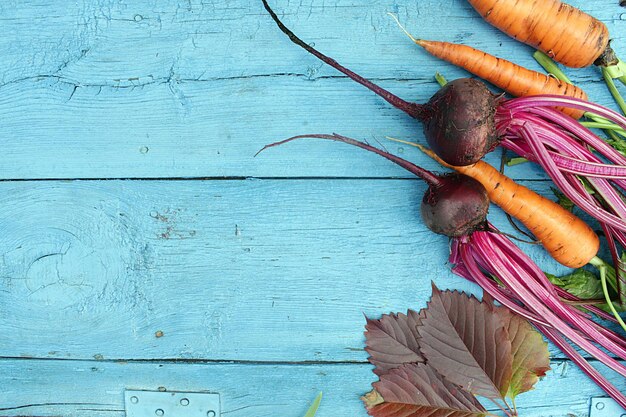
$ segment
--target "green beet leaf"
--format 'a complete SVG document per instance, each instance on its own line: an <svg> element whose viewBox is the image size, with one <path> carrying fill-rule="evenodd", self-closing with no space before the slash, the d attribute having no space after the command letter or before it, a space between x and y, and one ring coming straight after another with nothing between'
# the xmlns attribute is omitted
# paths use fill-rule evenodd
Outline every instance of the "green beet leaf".
<svg viewBox="0 0 626 417"><path fill-rule="evenodd" d="M600 280L591 272L583 269L578 269L570 274L559 277L549 274L545 274L553 284L558 286L575 296L582 299L604 299Z"/></svg>
<svg viewBox="0 0 626 417"><path fill-rule="evenodd" d="M578 269L569 274L559 277L546 273L547 277L551 283L563 289L569 293L583 300L605 300L600 279L593 273L584 269ZM616 286L616 272L614 268L607 264L607 279L609 286L609 295L613 298L617 297ZM597 307L610 313L611 309L604 303L602 304L597 304ZM626 311L626 305L621 305L615 302L614 307L619 311Z"/></svg>
<svg viewBox="0 0 626 417"><path fill-rule="evenodd" d="M551 187L551 189L553 193L557 199L557 203L568 211L573 212L574 207L574 203L558 189Z"/></svg>

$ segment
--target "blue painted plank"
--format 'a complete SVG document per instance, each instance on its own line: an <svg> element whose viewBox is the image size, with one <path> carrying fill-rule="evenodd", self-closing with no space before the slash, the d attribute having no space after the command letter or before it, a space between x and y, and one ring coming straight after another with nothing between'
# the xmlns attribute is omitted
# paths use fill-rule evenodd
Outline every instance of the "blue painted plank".
<svg viewBox="0 0 626 417"><path fill-rule="evenodd" d="M267 361L363 361L363 312L372 316L424 306L431 292L430 280L445 288L476 291L474 286L451 273L447 264L448 239L429 232L419 219L418 206L425 188L421 182L404 180L251 180L243 181L146 181L0 182L0 334L11 334L0 346L0 357L145 359L174 358ZM543 267L554 273L565 272L536 244L523 247ZM493 207L491 217L496 226L512 231L502 213ZM543 193L550 193L540 181Z"/></svg>
<svg viewBox="0 0 626 417"><path fill-rule="evenodd" d="M0 13L0 118L4 159L0 171L1 179L64 178L144 178L236 176L278 177L327 176L333 177L408 176L400 170L350 149L332 147L332 155L318 144L296 145L278 156L250 159L261 145L296 133L336 131L367 140L383 140L385 135L424 140L419 126L361 87L353 84L287 41L260 7L260 1L238 0L220 4L195 1L131 2L77 2L70 5L57 1L21 3L20 7L1 6ZM350 0L311 1L304 3L273 1L275 8L301 36L324 51L404 97L424 101L437 90L432 76L437 69L451 78L465 74L421 52L400 31L385 13L392 10L416 34L435 39L462 41L537 69L528 49L485 24L463 0L443 3L431 0L401 5L389 0L374 3ZM573 1L609 24L617 51L626 53L623 14L615 0ZM606 104L612 103L595 69L567 71L588 90L593 99ZM537 171L514 170L518 178L542 178ZM413 159L425 161L417 152L411 151Z"/></svg>
<svg viewBox="0 0 626 417"><path fill-rule="evenodd" d="M119 417L124 417L124 389L184 391L207 391L219 393L224 416L241 417L267 417L271 416L302 417L312 399L321 391L325 394L316 417L346 416L363 417L367 415L359 397L370 390L375 378L368 364L304 364L296 365L274 364L174 363L120 363L87 361L33 360L2 360L0 364L0 414L10 416ZM517 400L519 415L527 417L588 417L590 397L605 396L596 386L585 382L587 378L567 362L552 362L552 369L534 390L519 396ZM614 381L619 389L626 390L626 379L620 378ZM486 402L485 407L492 409L494 405Z"/></svg>

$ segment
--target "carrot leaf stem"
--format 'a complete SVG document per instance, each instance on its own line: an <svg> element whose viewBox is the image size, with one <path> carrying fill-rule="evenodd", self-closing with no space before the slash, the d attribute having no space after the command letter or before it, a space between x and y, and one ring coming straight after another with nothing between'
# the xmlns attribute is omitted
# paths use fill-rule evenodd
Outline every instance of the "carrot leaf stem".
<svg viewBox="0 0 626 417"><path fill-rule="evenodd" d="M584 117L594 122L579 122L584 126L589 128L593 128L593 126L588 126L584 123L597 123L603 126L597 127L600 129L606 134L608 143L620 152L623 152L620 150L626 147L626 141L622 138L626 138L626 130L612 123L601 117L588 112L584 113Z"/></svg>
<svg viewBox="0 0 626 417"><path fill-rule="evenodd" d="M626 134L626 130L619 126L608 122L589 121L589 122L584 121L579 123L582 123L580 124L588 128L596 128L606 130L610 130L615 131L622 134Z"/></svg>
<svg viewBox="0 0 626 417"><path fill-rule="evenodd" d="M521 157L512 157L514 158L510 158L507 162L507 166L511 167L512 166L518 165L529 162L529 160L525 158Z"/></svg>
<svg viewBox="0 0 626 417"><path fill-rule="evenodd" d="M621 95L614 82L607 67L602 67L602 73L608 88L611 94L617 103L623 113L626 115L626 102Z"/></svg>
<svg viewBox="0 0 626 417"><path fill-rule="evenodd" d="M572 84L572 82L558 66L555 61L550 58L547 54L538 50L533 54L533 58L549 73L556 77L556 78L569 84Z"/></svg>
<svg viewBox="0 0 626 417"><path fill-rule="evenodd" d="M626 62L625 62L618 58L616 64L612 66L607 68L610 72L611 70L611 75L613 75L613 78L617 79L621 82L626 85Z"/></svg>
<svg viewBox="0 0 626 417"><path fill-rule="evenodd" d="M304 417L314 417L319 407L320 403L322 399L322 392L320 392L316 397L310 407L307 411Z"/></svg>
<svg viewBox="0 0 626 417"><path fill-rule="evenodd" d="M626 77L626 64L618 58L617 63L608 66L604 66L601 68L605 69L609 76L613 79L618 79L623 82Z"/></svg>
<svg viewBox="0 0 626 417"><path fill-rule="evenodd" d="M619 126L608 122L594 121L584 121L580 122L580 124L588 128L594 128L608 130L618 131L625 132L625 130Z"/></svg>
<svg viewBox="0 0 626 417"><path fill-rule="evenodd" d="M605 279L612 289L612 290L617 291L617 285L615 271L612 265L611 265L604 260L598 256L596 256L589 261L589 264L596 268L599 272L604 270L605 275Z"/></svg>
<svg viewBox="0 0 626 417"><path fill-rule="evenodd" d="M448 82L444 76L441 73L437 72L435 74L435 78L438 83L441 87L444 87Z"/></svg>
<svg viewBox="0 0 626 417"><path fill-rule="evenodd" d="M584 113L585 118L590 120L601 125L599 128L603 130L606 135L611 139L615 141L622 141L617 134L626 137L626 130L602 117L589 112ZM580 123L584 125L585 121Z"/></svg>
<svg viewBox="0 0 626 417"><path fill-rule="evenodd" d="M605 297L607 305L622 328L626 331L626 325L617 311L614 306L608 291L606 273L606 267L602 266L599 269L601 282L603 293Z"/></svg>

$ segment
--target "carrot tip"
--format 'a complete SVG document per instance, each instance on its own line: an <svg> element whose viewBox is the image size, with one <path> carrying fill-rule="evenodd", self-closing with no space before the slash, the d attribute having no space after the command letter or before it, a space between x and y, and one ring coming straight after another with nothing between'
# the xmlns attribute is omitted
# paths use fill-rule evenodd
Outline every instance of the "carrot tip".
<svg viewBox="0 0 626 417"><path fill-rule="evenodd" d="M419 148L420 150L428 155L434 155L433 151L426 147L420 144L415 142L411 142L395 138L388 136L385 137L385 138L392 141L408 145Z"/></svg>
<svg viewBox="0 0 626 417"><path fill-rule="evenodd" d="M417 39L410 34L404 27L400 22L398 18L394 13L388 12L387 14L392 17L403 32L415 43L421 46L422 45L422 41L421 39Z"/></svg>

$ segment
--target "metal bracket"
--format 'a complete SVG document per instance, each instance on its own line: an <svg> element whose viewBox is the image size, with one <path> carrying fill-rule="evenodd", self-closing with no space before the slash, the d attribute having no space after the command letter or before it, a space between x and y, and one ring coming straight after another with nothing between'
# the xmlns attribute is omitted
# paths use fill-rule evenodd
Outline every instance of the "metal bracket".
<svg viewBox="0 0 626 417"><path fill-rule="evenodd" d="M213 393L203 393L156 391L125 390L125 408L127 417L220 417L220 398L219 394Z"/></svg>
<svg viewBox="0 0 626 417"><path fill-rule="evenodd" d="M589 417L626 417L626 411L613 400L610 398L597 397L593 397L591 400L591 405Z"/></svg>

